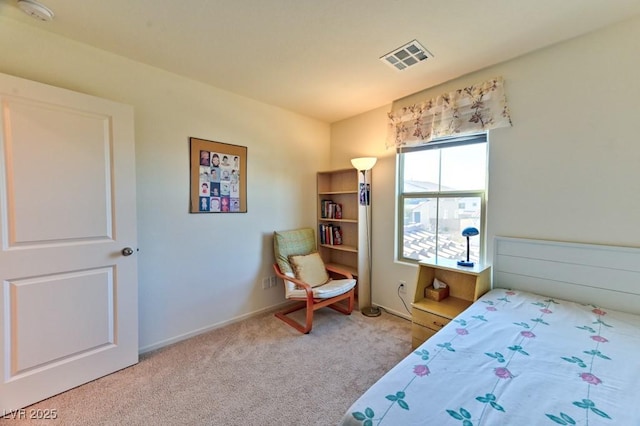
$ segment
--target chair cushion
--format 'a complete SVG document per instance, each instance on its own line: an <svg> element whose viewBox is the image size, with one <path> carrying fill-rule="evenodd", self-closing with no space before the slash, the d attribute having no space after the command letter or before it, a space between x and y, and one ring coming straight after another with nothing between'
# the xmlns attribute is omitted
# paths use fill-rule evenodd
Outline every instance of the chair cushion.
<svg viewBox="0 0 640 426"><path fill-rule="evenodd" d="M328 282L330 278L325 268L324 263L318 252L316 252L306 255L289 255L289 262L293 270L294 276L298 279L314 287L322 285Z"/></svg>
<svg viewBox="0 0 640 426"><path fill-rule="evenodd" d="M340 295L349 291L356 285L356 279L340 279L336 280L331 280L327 283L321 286L313 287L313 297L319 299L325 299ZM286 298L306 298L306 292L302 289L295 289L295 285L289 281L285 281L285 294Z"/></svg>
<svg viewBox="0 0 640 426"><path fill-rule="evenodd" d="M306 228L288 231L280 231L274 232L274 251L275 259L280 269L283 273L294 272L289 263L289 256L294 255L303 255L311 253L315 251L315 236L313 228Z"/></svg>

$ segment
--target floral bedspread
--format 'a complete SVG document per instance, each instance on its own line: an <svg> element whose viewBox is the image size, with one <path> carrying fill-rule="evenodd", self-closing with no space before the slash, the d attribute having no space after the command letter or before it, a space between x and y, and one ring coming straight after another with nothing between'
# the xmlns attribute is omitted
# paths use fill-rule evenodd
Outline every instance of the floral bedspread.
<svg viewBox="0 0 640 426"><path fill-rule="evenodd" d="M640 425L640 316L632 315L518 291L495 289L485 295L392 369L354 403L343 417L342 425L463 425Z"/></svg>

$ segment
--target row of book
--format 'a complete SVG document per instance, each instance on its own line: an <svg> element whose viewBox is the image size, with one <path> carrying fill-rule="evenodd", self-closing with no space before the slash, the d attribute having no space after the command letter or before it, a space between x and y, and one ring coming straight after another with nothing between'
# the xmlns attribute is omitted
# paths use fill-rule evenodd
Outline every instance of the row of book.
<svg viewBox="0 0 640 426"><path fill-rule="evenodd" d="M338 219L342 219L342 204L336 203L331 200L321 200L321 218Z"/></svg>
<svg viewBox="0 0 640 426"><path fill-rule="evenodd" d="M340 226L329 224L319 224L319 236L321 244L334 245L341 245L343 238L342 231Z"/></svg>

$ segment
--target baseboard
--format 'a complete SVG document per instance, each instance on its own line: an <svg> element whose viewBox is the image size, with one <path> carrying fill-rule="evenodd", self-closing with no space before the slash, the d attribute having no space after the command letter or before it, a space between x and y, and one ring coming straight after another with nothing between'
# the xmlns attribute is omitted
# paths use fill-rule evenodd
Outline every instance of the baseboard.
<svg viewBox="0 0 640 426"><path fill-rule="evenodd" d="M289 300L282 303L245 314L217 323L200 328L187 333L186 333L140 348L138 352L141 355L161 348L196 336L210 331L219 328L257 316L270 312L274 312L291 303Z"/></svg>
<svg viewBox="0 0 640 426"><path fill-rule="evenodd" d="M395 309L388 308L382 305L375 305L383 309L388 313L402 318L407 320L410 321L412 320L411 315L408 313L402 313L404 312L393 310Z"/></svg>

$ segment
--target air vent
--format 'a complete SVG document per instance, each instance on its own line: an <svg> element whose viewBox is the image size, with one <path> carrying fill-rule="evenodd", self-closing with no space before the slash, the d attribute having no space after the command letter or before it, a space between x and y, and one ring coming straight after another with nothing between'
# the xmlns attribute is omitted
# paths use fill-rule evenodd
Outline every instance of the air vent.
<svg viewBox="0 0 640 426"><path fill-rule="evenodd" d="M414 40L386 54L380 58L383 62L397 70L402 71L423 61L434 56L424 48L417 40Z"/></svg>

